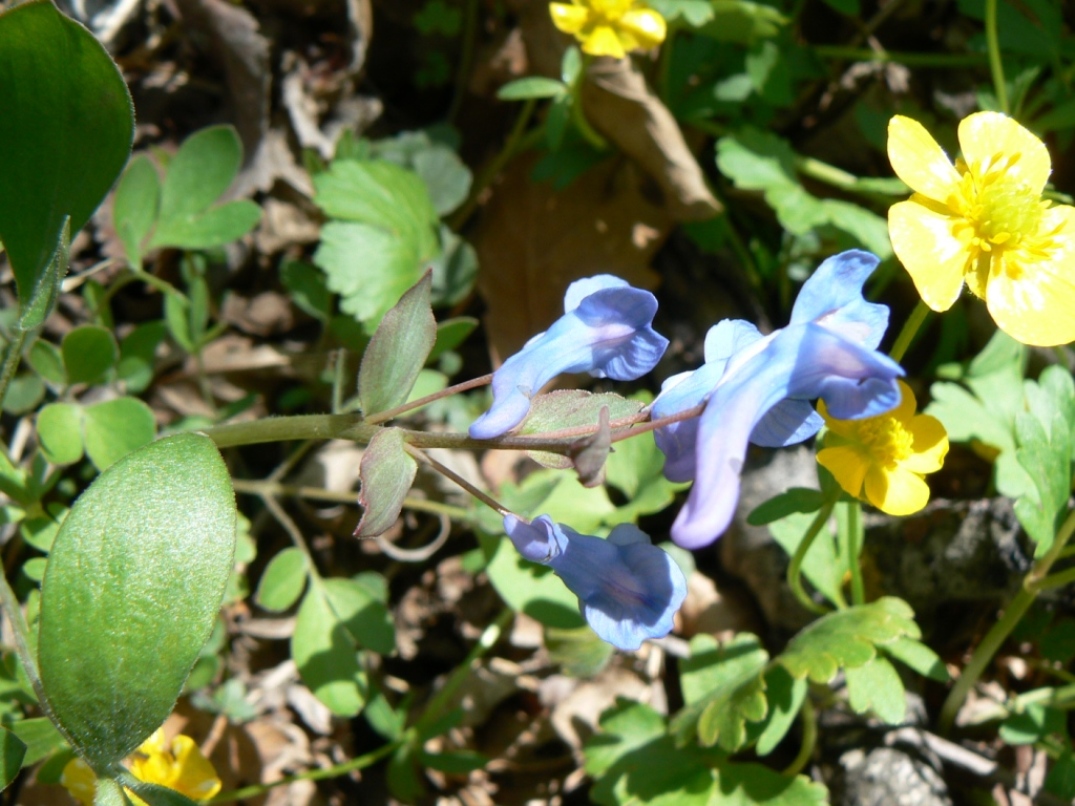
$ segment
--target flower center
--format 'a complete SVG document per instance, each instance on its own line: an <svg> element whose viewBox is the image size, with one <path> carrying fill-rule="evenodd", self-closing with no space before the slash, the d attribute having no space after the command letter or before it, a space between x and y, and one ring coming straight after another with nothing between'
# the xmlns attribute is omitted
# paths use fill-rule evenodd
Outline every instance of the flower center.
<svg viewBox="0 0 1075 806"><path fill-rule="evenodd" d="M885 415L861 421L858 430L858 437L878 464L891 468L912 455L913 451L913 437L895 417Z"/></svg>
<svg viewBox="0 0 1075 806"><path fill-rule="evenodd" d="M986 243L992 245L1016 244L1024 237L1036 233L1041 221L1042 209L1040 195L1030 188L1000 173L992 173L985 176L980 184L974 218L977 222L979 234L983 241L983 248L989 249Z"/></svg>

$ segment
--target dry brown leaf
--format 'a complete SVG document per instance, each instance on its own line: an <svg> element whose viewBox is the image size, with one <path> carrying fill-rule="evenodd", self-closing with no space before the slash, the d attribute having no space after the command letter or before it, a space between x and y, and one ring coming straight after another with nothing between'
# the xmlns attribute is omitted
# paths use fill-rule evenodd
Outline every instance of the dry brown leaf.
<svg viewBox="0 0 1075 806"><path fill-rule="evenodd" d="M679 126L669 110L651 90L634 61L602 58L594 61L589 68L582 96L586 117L600 133L632 159L660 186L668 210L677 221L705 220L723 212L723 207L709 189L701 168L686 142Z"/></svg>
<svg viewBox="0 0 1075 806"><path fill-rule="evenodd" d="M563 294L574 279L601 273L613 273L637 287L653 288L658 278L648 265L673 223L668 214L645 198L639 187L637 173L630 164L611 159L586 172L563 191L556 191L551 184L530 179L535 160L520 158L507 167L471 238L479 258L478 286L488 305L485 324L495 365L519 349L530 337L544 330L563 313Z"/></svg>

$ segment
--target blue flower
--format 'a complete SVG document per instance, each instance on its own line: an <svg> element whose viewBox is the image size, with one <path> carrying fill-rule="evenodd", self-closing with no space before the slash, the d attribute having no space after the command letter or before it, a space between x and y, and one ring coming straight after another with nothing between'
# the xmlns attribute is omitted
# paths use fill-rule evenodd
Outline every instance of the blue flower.
<svg viewBox="0 0 1075 806"><path fill-rule="evenodd" d="M665 551L652 545L648 536L632 524L620 524L614 528L607 539L581 534L543 515L528 523L511 514L504 517L504 528L516 548L526 559L550 566L578 598L583 616L598 636L622 650L637 650L645 639L667 636L673 626L673 617L686 596L686 582L682 571Z"/></svg>
<svg viewBox="0 0 1075 806"><path fill-rule="evenodd" d="M532 338L520 352L510 357L494 374L492 384L494 403L490 409L469 427L470 436L477 439L490 439L503 435L521 423L528 413L532 396L558 374L587 372L595 377L607 377L617 380L633 380L653 370L669 342L650 327L658 304L650 292L631 287L627 282L611 275L598 275L571 283L565 295L565 314L546 331Z"/></svg>
<svg viewBox="0 0 1075 806"><path fill-rule="evenodd" d="M653 418L665 417L706 402L703 415L656 430L657 444L666 455L665 474L671 480L696 482L671 531L676 543L691 548L708 545L726 530L734 514L748 442L770 448L798 443L815 434L823 423L809 402L820 397L837 419L859 419L885 413L900 403L900 393L896 379L904 374L896 362L876 351L888 323L888 308L863 299L862 286L879 261L873 254L853 249L827 259L803 286L794 306L789 326L763 337L751 323L725 320L710 330L705 343L705 365L694 372L669 378L652 408Z"/></svg>

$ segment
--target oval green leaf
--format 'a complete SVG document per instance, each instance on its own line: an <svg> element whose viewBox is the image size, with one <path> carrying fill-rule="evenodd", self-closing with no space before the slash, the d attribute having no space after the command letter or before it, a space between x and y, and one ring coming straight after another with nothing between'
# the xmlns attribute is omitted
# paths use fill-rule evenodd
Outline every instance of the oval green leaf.
<svg viewBox="0 0 1075 806"><path fill-rule="evenodd" d="M307 563L305 555L298 548L290 547L281 551L270 561L261 578L256 595L257 604L264 609L273 612L281 612L291 607L301 594L307 582Z"/></svg>
<svg viewBox="0 0 1075 806"><path fill-rule="evenodd" d="M211 440L201 435L181 434L157 441L123 458L103 473L77 501L54 540L42 589L39 653L40 675L51 710L79 752L96 768L104 768L128 755L168 716L199 653L212 630L232 568L236 528L236 509L228 471Z"/></svg>
<svg viewBox="0 0 1075 806"><path fill-rule="evenodd" d="M127 454L151 442L156 434L156 424L152 410L141 400L129 396L91 405L83 410L85 452L97 468L102 471Z"/></svg>
<svg viewBox="0 0 1075 806"><path fill-rule="evenodd" d="M38 413L36 426L38 437L45 456L51 463L58 465L72 464L80 460L83 454L82 419L82 409L77 404L67 403L53 403L47 405Z"/></svg>
<svg viewBox="0 0 1075 806"><path fill-rule="evenodd" d="M33 0L0 13L0 167L0 233L15 274L19 297L25 306L55 251L65 217L69 216L72 234L84 225L112 185L128 157L133 136L133 109L124 79L104 48L86 29L64 15L48 0Z"/></svg>
<svg viewBox="0 0 1075 806"><path fill-rule="evenodd" d="M26 752L26 744L7 729L0 728L0 789L6 788L14 779L21 768Z"/></svg>
<svg viewBox="0 0 1075 806"><path fill-rule="evenodd" d="M92 325L86 325L74 329L65 335L62 344L62 354L69 383L93 383L101 379L105 372L112 368L118 360L118 346L111 332L104 328Z"/></svg>
<svg viewBox="0 0 1075 806"><path fill-rule="evenodd" d="M313 694L337 716L350 717L357 715L367 700L368 683L365 672L360 665L354 641L320 585L311 587L300 606L291 643L291 653L302 678Z"/></svg>

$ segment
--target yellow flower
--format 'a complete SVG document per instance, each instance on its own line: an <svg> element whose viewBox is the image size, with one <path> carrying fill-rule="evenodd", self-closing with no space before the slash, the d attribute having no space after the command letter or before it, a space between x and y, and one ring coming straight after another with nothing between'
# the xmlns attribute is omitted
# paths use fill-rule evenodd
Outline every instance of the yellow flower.
<svg viewBox="0 0 1075 806"><path fill-rule="evenodd" d="M901 403L887 414L859 420L837 420L829 417L823 402L819 402L819 412L824 417L828 430L824 438L824 448L818 452L817 461L831 472L842 488L853 496L867 501L890 515L906 515L923 509L929 498L929 489L922 476L940 469L948 449L948 439L944 428L937 419L929 415L915 414L916 400L910 388L900 380Z"/></svg>
<svg viewBox="0 0 1075 806"><path fill-rule="evenodd" d="M890 207L889 228L894 251L909 272L923 301L935 311L948 310L958 297L965 281L973 293L983 299L998 327L1026 345L1052 346L1075 341L1075 207L1051 204L1040 197L1052 168L1045 144L1019 124L1001 113L979 112L962 119L957 131L963 156L954 165L922 125L907 117L894 116L889 123L888 154L895 173L916 192L909 200Z"/></svg>
<svg viewBox="0 0 1075 806"><path fill-rule="evenodd" d="M555 26L563 32L573 35L579 41L584 52L591 55L624 58L627 52L652 48L664 41L666 34L666 22L660 14L634 0L573 0L569 3L550 3L550 12Z"/></svg>
<svg viewBox="0 0 1075 806"><path fill-rule="evenodd" d="M129 764L132 774L142 781L167 787L197 801L208 799L219 792L222 785L213 766L190 737L181 734L167 744L162 730L158 729L141 745ZM96 779L90 767L80 758L75 757L65 767L59 781L82 806L92 806L96 789ZM127 794L135 806L145 806L145 802L127 790Z"/></svg>

